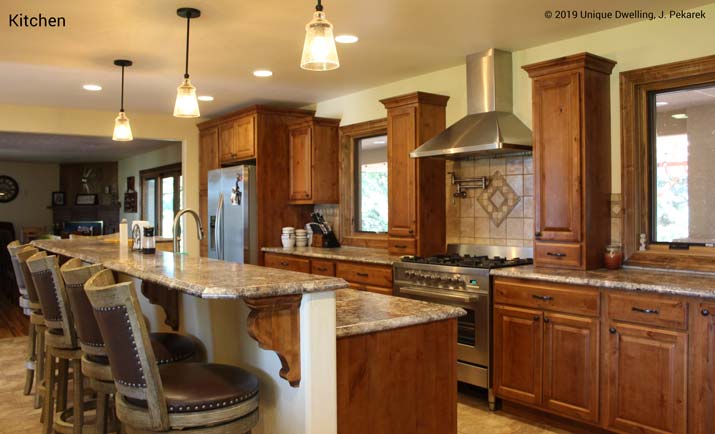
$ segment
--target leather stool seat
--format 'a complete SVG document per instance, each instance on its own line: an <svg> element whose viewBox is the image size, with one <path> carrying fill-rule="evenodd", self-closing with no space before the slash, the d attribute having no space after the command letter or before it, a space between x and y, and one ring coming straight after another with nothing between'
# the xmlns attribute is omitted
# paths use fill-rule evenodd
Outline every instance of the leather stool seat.
<svg viewBox="0 0 715 434"><path fill-rule="evenodd" d="M256 396L259 391L259 384L256 376L240 368L228 365L200 363L163 364L159 369L161 379L169 413L179 413L215 410L225 407L235 406ZM147 408L146 401L125 397L126 401L139 407Z"/></svg>

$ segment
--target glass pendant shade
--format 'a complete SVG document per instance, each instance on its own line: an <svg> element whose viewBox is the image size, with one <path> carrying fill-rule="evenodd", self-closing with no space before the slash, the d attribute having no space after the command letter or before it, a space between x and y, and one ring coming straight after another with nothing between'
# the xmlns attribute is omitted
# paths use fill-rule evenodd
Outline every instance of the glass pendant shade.
<svg viewBox="0 0 715 434"><path fill-rule="evenodd" d="M120 111L118 115L115 119L115 125L112 139L115 141L132 141L133 137L131 129L130 122L124 111Z"/></svg>
<svg viewBox="0 0 715 434"><path fill-rule="evenodd" d="M196 89L191 83L189 79L185 78L182 83L177 89L177 96L174 109L174 116L177 117L188 118L199 117L200 115Z"/></svg>
<svg viewBox="0 0 715 434"><path fill-rule="evenodd" d="M340 66L335 42L333 34L333 26L329 21L325 19L325 14L321 11L316 11L312 20L306 26L306 35L303 50L301 64L301 68L313 71L326 71L336 69Z"/></svg>

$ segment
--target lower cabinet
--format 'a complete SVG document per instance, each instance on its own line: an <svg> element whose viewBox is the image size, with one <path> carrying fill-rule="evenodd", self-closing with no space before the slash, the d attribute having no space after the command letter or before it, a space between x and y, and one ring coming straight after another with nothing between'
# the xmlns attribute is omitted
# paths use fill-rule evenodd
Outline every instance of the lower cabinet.
<svg viewBox="0 0 715 434"><path fill-rule="evenodd" d="M693 328L691 336L691 345L692 349L690 366L692 379L689 406L689 432L695 434L710 434L715 433L715 417L712 412L715 407L715 302L697 304L693 316Z"/></svg>
<svg viewBox="0 0 715 434"><path fill-rule="evenodd" d="M266 267L276 268L293 271L308 273L310 272L310 261L307 259L284 255L270 254L266 254L264 258L264 263Z"/></svg>

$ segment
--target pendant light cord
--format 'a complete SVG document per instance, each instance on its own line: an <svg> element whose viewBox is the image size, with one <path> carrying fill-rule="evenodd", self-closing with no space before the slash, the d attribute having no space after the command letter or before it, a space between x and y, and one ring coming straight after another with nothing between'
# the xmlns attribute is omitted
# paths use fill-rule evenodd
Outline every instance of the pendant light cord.
<svg viewBox="0 0 715 434"><path fill-rule="evenodd" d="M317 4L315 10L321 12L319 11L323 11L322 0L317 0Z"/></svg>
<svg viewBox="0 0 715 434"><path fill-rule="evenodd" d="M186 43L185 68L185 71L184 78L187 79L189 78L188 68L189 62L189 44L190 24L190 20L191 18L190 13L187 17L187 22Z"/></svg>
<svg viewBox="0 0 715 434"><path fill-rule="evenodd" d="M122 66L122 70L121 87L121 103L120 112L124 112L124 104L123 106L124 100L124 74L125 68L126 67Z"/></svg>

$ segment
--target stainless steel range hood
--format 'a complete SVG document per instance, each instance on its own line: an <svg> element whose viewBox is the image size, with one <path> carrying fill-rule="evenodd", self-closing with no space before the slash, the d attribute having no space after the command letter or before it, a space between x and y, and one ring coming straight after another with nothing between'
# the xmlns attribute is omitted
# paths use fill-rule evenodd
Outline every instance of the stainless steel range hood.
<svg viewBox="0 0 715 434"><path fill-rule="evenodd" d="M512 112L512 58L510 52L494 49L490 49L484 52L473 54L467 57L467 81L468 115L419 147L409 155L413 158L422 158L427 157L453 159L473 157L486 157L512 153L529 152L532 148L532 132Z"/></svg>

